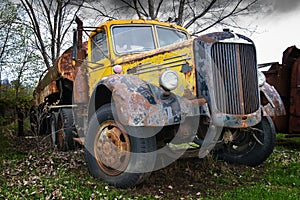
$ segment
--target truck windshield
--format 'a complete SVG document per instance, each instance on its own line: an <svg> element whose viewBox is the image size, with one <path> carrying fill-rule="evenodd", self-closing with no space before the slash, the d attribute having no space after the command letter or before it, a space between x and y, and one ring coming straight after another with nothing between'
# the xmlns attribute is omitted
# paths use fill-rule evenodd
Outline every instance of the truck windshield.
<svg viewBox="0 0 300 200"><path fill-rule="evenodd" d="M112 32L115 52L118 54L135 53L150 50L155 49L155 44L152 30L152 26L116 26L112 28Z"/></svg>
<svg viewBox="0 0 300 200"><path fill-rule="evenodd" d="M187 34L183 32L176 29L172 29L163 27L157 27L157 29L159 45L161 47L169 45L176 43L181 42L188 39Z"/></svg>

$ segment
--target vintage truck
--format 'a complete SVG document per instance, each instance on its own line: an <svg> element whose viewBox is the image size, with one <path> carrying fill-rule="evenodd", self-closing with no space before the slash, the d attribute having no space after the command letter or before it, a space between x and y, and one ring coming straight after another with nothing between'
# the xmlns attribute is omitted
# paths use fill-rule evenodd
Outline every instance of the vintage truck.
<svg viewBox="0 0 300 200"><path fill-rule="evenodd" d="M60 57L57 66L52 67L39 83L34 92L34 104L31 117L33 127L37 133L51 133L53 144L60 150L73 150L78 142L84 145L86 163L92 175L112 185L123 188L135 186L143 181L153 170L157 170L173 162L187 150L186 143L199 151L198 155L201 159L211 151L220 159L233 163L257 166L267 159L272 152L275 144L275 129L271 117L285 114L285 110L277 91L265 81L264 75L257 70L256 51L253 41L246 37L228 30L207 34L197 37L191 37L187 30L175 24L153 20L140 19L128 20L110 20L94 28L83 26L81 20L77 18L77 28L74 32L73 46ZM83 43L83 32L87 33L88 41Z"/></svg>

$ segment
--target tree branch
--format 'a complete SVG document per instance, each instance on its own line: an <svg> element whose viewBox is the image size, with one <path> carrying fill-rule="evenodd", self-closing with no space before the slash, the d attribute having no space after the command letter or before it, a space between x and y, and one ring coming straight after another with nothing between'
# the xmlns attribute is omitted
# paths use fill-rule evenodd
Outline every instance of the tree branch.
<svg viewBox="0 0 300 200"><path fill-rule="evenodd" d="M151 19L155 19L154 12L154 0L148 0L148 5L149 15Z"/></svg>
<svg viewBox="0 0 300 200"><path fill-rule="evenodd" d="M187 23L187 24L183 27L188 28L196 21L205 15L212 7L216 2L218 0L212 0L208 6L198 15L193 18L188 22Z"/></svg>
<svg viewBox="0 0 300 200"><path fill-rule="evenodd" d="M131 4L124 0L121 0L121 2L122 2L130 8L136 11L136 12L140 19L141 15L141 14L145 16L148 16L147 12L145 10L141 4L139 0L133 0L134 6L131 5ZM138 5L136 4L139 4L140 5L142 10L144 11L142 12L138 9Z"/></svg>
<svg viewBox="0 0 300 200"><path fill-rule="evenodd" d="M239 0L235 6L232 10L231 12L230 12L226 15L220 18L216 21L203 29L202 29L199 31L192 33L194 34L198 34L207 30L219 23L228 18L231 16L238 14L248 9L258 1L259 0L255 0L246 5L245 7L238 10L239 7L243 0Z"/></svg>
<svg viewBox="0 0 300 200"><path fill-rule="evenodd" d="M21 2L29 17L32 23L34 32L37 38L39 45L40 50L43 58L45 62L47 69L50 69L51 66L49 62L47 53L45 45L41 35L41 32L38 21L36 17L35 12L31 3L27 0L21 0Z"/></svg>
<svg viewBox="0 0 300 200"><path fill-rule="evenodd" d="M159 11L164 0L160 0L160 2L158 4L155 14L155 18L159 17L158 16Z"/></svg>
<svg viewBox="0 0 300 200"><path fill-rule="evenodd" d="M137 0L138 3L142 10L143 10L144 16L149 17L149 15L141 3L140 0ZM147 0L149 1L151 0Z"/></svg>
<svg viewBox="0 0 300 200"><path fill-rule="evenodd" d="M133 0L134 6L134 8L137 14L139 19L141 18L141 13L139 11L137 4L137 0Z"/></svg>
<svg viewBox="0 0 300 200"><path fill-rule="evenodd" d="M178 12L178 16L177 23L178 25L182 25L183 21L183 16L184 10L185 0L180 0L180 2Z"/></svg>
<svg viewBox="0 0 300 200"><path fill-rule="evenodd" d="M118 19L114 17L106 14L101 10L96 8L88 3L87 4L87 5L85 5L83 4L84 0L82 1L82 5L81 3L80 6L78 4L70 3L70 5L79 6L81 8L85 8L97 11L99 14L100 12L100 16L105 17L111 19ZM78 13L79 9L78 11L75 12ZM87 6L88 4L90 6Z"/></svg>

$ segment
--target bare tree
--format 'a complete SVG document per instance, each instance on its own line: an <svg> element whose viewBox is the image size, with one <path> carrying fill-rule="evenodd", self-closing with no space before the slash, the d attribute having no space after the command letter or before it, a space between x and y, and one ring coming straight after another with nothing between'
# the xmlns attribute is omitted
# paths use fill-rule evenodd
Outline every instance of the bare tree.
<svg viewBox="0 0 300 200"><path fill-rule="evenodd" d="M106 9L111 8L111 13L116 13L117 11L122 14L121 17L128 17L132 18L136 14L139 18L143 16L152 19L158 18L163 21L167 21L174 22L190 30L192 34L197 34L207 30L217 25L224 25L233 27L243 29L243 26L240 26L237 21L237 17L253 14L259 11L260 0L188 0L149 0L145 1L139 0L122 0L116 1L108 0L107 3ZM89 0L90 4L96 0ZM98 9L94 6L94 10L100 10ZM116 16L111 16L112 18L116 18Z"/></svg>
<svg viewBox="0 0 300 200"><path fill-rule="evenodd" d="M209 29L218 24L239 28L244 28L236 23L236 18L245 15L254 14L259 10L258 4L259 0L231 0L233 1L227 0L220 1L216 0L212 0L205 4L199 12L195 12L195 7L197 7L197 4L192 4L191 2L187 2L186 6L188 11L186 12L192 14L192 17L187 17L190 15L185 15L187 20L184 20L183 26L186 28L190 28L192 26L196 27L192 34L197 34L205 31Z"/></svg>
<svg viewBox="0 0 300 200"><path fill-rule="evenodd" d="M42 56L46 66L48 70L51 66L56 65L58 57L59 57L64 44L64 40L69 31L72 24L75 19L75 15L79 12L84 0L73 1L69 0L66 1L62 0L21 0L21 4L26 11L30 20L30 25L32 28L36 37L36 44Z"/></svg>

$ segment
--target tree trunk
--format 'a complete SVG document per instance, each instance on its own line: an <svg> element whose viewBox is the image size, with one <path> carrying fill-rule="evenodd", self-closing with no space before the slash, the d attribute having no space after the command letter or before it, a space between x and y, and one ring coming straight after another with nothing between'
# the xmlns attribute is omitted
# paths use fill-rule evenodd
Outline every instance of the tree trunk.
<svg viewBox="0 0 300 200"><path fill-rule="evenodd" d="M154 6L154 0L148 0L148 2L149 16L152 18L150 19L155 19Z"/></svg>
<svg viewBox="0 0 300 200"><path fill-rule="evenodd" d="M177 23L178 25L182 25L183 21L183 17L184 9L185 0L180 0L180 2L178 10L178 16Z"/></svg>
<svg viewBox="0 0 300 200"><path fill-rule="evenodd" d="M18 131L18 136L24 136L24 111L25 113L24 106L22 105L17 105L16 108L17 113Z"/></svg>

